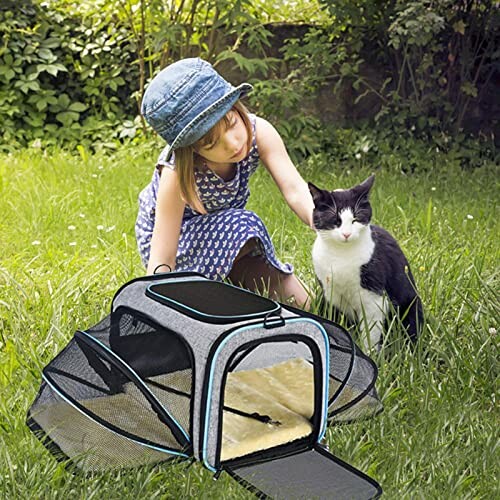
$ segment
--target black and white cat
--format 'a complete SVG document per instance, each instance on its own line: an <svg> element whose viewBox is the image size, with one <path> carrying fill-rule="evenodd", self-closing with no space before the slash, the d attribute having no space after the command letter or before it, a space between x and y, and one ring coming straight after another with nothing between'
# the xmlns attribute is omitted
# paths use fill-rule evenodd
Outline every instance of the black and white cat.
<svg viewBox="0 0 500 500"><path fill-rule="evenodd" d="M391 309L391 303L400 316L410 338L415 342L420 332L423 321L422 304L415 287L414 280L407 260L395 239L383 228L370 224L372 210L369 200L369 193L375 178L373 174L359 185L346 190L329 191L320 189L309 182L309 188L314 201L313 222L317 235L312 252L314 269L323 289L324 297L329 305L344 313L353 321L360 321L364 346L367 350L374 346L380 347L381 336L386 318Z"/></svg>

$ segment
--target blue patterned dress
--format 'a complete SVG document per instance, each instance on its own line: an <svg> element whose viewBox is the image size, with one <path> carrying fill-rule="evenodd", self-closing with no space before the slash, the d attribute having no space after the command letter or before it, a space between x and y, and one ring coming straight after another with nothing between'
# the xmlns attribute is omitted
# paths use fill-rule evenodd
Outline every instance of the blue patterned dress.
<svg viewBox="0 0 500 500"><path fill-rule="evenodd" d="M237 255L248 240L256 238L259 244L259 251L273 267L287 274L293 273L293 267L289 264L280 262L276 257L274 248L267 230L261 219L254 213L244 209L250 194L248 183L251 175L257 168L259 161L259 156L256 140L256 115L250 115L253 130L252 145L248 155L235 166L236 172L232 179L225 181L209 169L205 171L195 170L195 178L199 196L208 213L203 216L186 205L184 213L176 260L176 271L197 271L210 278L220 280L228 276ZM139 195L139 211L135 228L139 251L143 262L146 267L149 259L151 239L155 220L155 209L160 177L158 167L175 169L173 156L167 163L160 155L151 183Z"/></svg>

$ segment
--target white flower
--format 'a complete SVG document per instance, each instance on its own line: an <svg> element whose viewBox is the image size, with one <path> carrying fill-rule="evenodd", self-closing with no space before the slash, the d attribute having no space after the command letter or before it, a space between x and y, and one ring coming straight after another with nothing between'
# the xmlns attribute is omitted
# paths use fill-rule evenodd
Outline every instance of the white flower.
<svg viewBox="0 0 500 500"><path fill-rule="evenodd" d="M370 148L369 147L368 145L364 145L362 148L362 150L364 153L368 153Z"/></svg>
<svg viewBox="0 0 500 500"><path fill-rule="evenodd" d="M113 231L116 227L115 225L108 227L106 231L107 232Z"/></svg>
<svg viewBox="0 0 500 500"><path fill-rule="evenodd" d="M488 330L489 334L494 335L498 332L497 331L496 328L492 327L491 326Z"/></svg>
<svg viewBox="0 0 500 500"><path fill-rule="evenodd" d="M98 168L99 170L103 170L104 167L101 165L99 165Z"/></svg>
<svg viewBox="0 0 500 500"><path fill-rule="evenodd" d="M32 245L39 245L42 243L38 240L34 240L32 243Z"/></svg>
<svg viewBox="0 0 500 500"><path fill-rule="evenodd" d="M469 214L467 215L467 219L472 220L474 219L473 215Z"/></svg>
<svg viewBox="0 0 500 500"><path fill-rule="evenodd" d="M76 226L72 225L69 225L68 228L68 230L73 231L76 229Z"/></svg>
<svg viewBox="0 0 500 500"><path fill-rule="evenodd" d="M84 218L87 216L85 214L81 213L79 215L80 218Z"/></svg>
<svg viewBox="0 0 500 500"><path fill-rule="evenodd" d="M96 178L99 176L96 174L92 174L92 178Z"/></svg>
<svg viewBox="0 0 500 500"><path fill-rule="evenodd" d="M361 160L361 154L360 153L356 153L355 158L359 160L360 158Z"/></svg>
<svg viewBox="0 0 500 500"><path fill-rule="evenodd" d="M97 245L95 244L94 244L90 246L92 247L90 248L97 249Z"/></svg>
<svg viewBox="0 0 500 500"><path fill-rule="evenodd" d="M76 246L77 243L73 241L74 242L70 242L69 245L70 246Z"/></svg>
<svg viewBox="0 0 500 500"><path fill-rule="evenodd" d="M431 191L436 191L436 187L432 186L434 187L431 187Z"/></svg>
<svg viewBox="0 0 500 500"><path fill-rule="evenodd" d="M104 229L104 226L102 225L98 225L97 227L97 231L98 230L100 231Z"/></svg>

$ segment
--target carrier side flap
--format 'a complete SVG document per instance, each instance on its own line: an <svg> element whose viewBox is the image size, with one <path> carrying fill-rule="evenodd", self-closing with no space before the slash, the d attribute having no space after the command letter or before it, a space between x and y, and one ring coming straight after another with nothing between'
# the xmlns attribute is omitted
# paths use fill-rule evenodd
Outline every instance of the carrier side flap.
<svg viewBox="0 0 500 500"><path fill-rule="evenodd" d="M309 498L345 500L365 500L379 498L382 493L381 488L377 482L360 471L336 457L319 444L315 448L284 457L249 465L229 467L223 467L230 475L246 488L254 493L260 498L274 498L299 499Z"/></svg>

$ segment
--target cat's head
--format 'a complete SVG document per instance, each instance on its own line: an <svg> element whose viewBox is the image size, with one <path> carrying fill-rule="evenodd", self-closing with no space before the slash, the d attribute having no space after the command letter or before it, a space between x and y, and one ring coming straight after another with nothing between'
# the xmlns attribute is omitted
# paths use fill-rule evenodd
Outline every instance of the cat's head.
<svg viewBox="0 0 500 500"><path fill-rule="evenodd" d="M347 244L358 240L368 228L372 215L372 211L369 199L369 193L376 177L372 175L360 184L345 190L328 191L318 188L313 183L308 183L315 207L313 213L313 223L314 227L322 237L336 243Z"/></svg>

